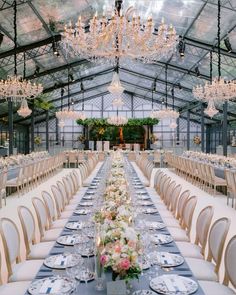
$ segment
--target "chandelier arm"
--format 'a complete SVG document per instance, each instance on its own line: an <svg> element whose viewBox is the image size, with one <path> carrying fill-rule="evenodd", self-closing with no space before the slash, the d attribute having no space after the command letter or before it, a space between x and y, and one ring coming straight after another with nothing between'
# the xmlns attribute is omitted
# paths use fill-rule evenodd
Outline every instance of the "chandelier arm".
<svg viewBox="0 0 236 295"><path fill-rule="evenodd" d="M17 5L16 0L14 0L14 19L13 23L14 27L14 73L16 77L17 75Z"/></svg>
<svg viewBox="0 0 236 295"><path fill-rule="evenodd" d="M221 0L218 0L218 16L217 23L218 29L217 33L218 41L218 78L220 81L221 73L221 51L220 47L221 29Z"/></svg>

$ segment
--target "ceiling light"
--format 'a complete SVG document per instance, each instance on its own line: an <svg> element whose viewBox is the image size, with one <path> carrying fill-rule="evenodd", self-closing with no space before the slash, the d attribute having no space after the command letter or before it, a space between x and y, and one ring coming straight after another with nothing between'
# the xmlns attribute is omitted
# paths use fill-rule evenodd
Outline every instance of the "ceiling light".
<svg viewBox="0 0 236 295"><path fill-rule="evenodd" d="M219 112L215 107L213 99L212 101L211 99L208 103L208 105L206 109L205 108L204 113L210 117L211 118Z"/></svg>
<svg viewBox="0 0 236 295"><path fill-rule="evenodd" d="M117 97L121 96L125 89L121 84L119 76L120 75L116 72L114 72L111 84L110 85L109 87L108 85L108 91L112 94Z"/></svg>
<svg viewBox="0 0 236 295"><path fill-rule="evenodd" d="M125 116L120 116L117 114L116 116L112 116L107 119L108 124L116 126L123 126L127 124L128 122L128 118L124 117Z"/></svg>
<svg viewBox="0 0 236 295"><path fill-rule="evenodd" d="M228 53L231 53L232 52L232 48L229 38L230 37L226 37L224 40L225 47L227 48Z"/></svg>
<svg viewBox="0 0 236 295"><path fill-rule="evenodd" d="M20 109L17 110L18 115L24 118L29 116L32 112L32 111L33 110L29 109L28 104L26 99L23 99L21 103Z"/></svg>
<svg viewBox="0 0 236 295"><path fill-rule="evenodd" d="M106 61L115 65L117 58L124 59L137 59L147 63L152 63L160 59L170 57L175 51L178 40L174 27L166 25L163 20L158 28L155 28L155 24L151 16L144 22L142 22L141 17L134 14L130 16L122 13L121 8L122 1L118 1L116 1L116 9L113 15L104 15L100 18L96 13L93 18L89 21L89 25L83 23L80 15L76 24L69 23L64 29L63 38L64 49L68 52L72 52L93 62L102 62Z"/></svg>
<svg viewBox="0 0 236 295"><path fill-rule="evenodd" d="M60 120L58 124L59 127L62 128L66 125L65 124L64 120Z"/></svg>
<svg viewBox="0 0 236 295"><path fill-rule="evenodd" d="M181 57L184 57L185 53L185 43L184 39L181 38L178 45L179 52Z"/></svg>
<svg viewBox="0 0 236 295"><path fill-rule="evenodd" d="M176 129L178 125L177 126L176 120L174 120L170 123L169 127L172 129Z"/></svg>
<svg viewBox="0 0 236 295"><path fill-rule="evenodd" d="M115 107L122 107L124 104L124 102L122 98L120 97L121 98L116 98L112 101L112 105Z"/></svg>

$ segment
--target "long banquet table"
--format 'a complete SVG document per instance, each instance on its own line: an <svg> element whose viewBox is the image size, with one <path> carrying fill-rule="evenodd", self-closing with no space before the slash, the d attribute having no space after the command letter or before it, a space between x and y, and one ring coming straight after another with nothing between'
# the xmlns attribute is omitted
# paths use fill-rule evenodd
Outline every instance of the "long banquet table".
<svg viewBox="0 0 236 295"><path fill-rule="evenodd" d="M185 262L179 266L172 268L167 271L159 267L157 275L168 274L175 274L183 276L191 279L197 282L190 269L186 262ZM104 295L108 293L106 290L102 291L97 291L95 288L96 281L94 280L87 283L80 283L78 288L79 292L77 293L75 292L71 294L74 294ZM35 279L36 280L41 279L52 276L59 275L66 275L66 270L54 270L42 265ZM147 289L151 290L149 286L149 280L146 275L141 275L138 280L131 280L132 288L132 292L136 290L140 290ZM69 252L74 253L73 246L64 246L59 244L56 242L50 253L52 255L61 254L65 252ZM167 252L181 255L181 254L175 242L173 242L163 245L158 245L158 251L163 251ZM162 219L158 212L154 214L144 214L147 216L147 220L153 221L162 222ZM81 215L77 215L73 213L67 222L81 221L85 220L87 216ZM130 166L131 178L138 178L137 174L130 162L126 158L126 164ZM61 233L61 235L67 235L72 233L74 231L64 228ZM170 235L170 234L167 228L156 231L162 234ZM193 294L199 295L203 295L204 293L200 286L198 284L198 290ZM102 166L95 177L102 177L103 173L103 166ZM81 197L81 202L83 202L83 197L88 194L89 191L93 188L90 186ZM155 208L155 196L149 195L150 201L151 199L153 203L152 208ZM111 281L111 273L107 272L105 276L106 281ZM148 195L147 191L144 186L140 189L136 190L137 193L143 191ZM172 291L171 295L178 294L180 295L184 293L180 292L174 293ZM77 209L86 208L84 207L80 207L80 203ZM25 295L29 295L28 291ZM92 258L85 258L88 259L94 259Z"/></svg>

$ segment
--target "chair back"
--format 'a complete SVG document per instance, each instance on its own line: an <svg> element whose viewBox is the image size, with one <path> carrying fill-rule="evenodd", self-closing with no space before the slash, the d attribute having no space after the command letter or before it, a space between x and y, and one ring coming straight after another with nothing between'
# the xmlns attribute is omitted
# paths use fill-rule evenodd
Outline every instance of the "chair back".
<svg viewBox="0 0 236 295"><path fill-rule="evenodd" d="M32 200L33 205L36 212L37 219L40 233L41 237L45 236L44 235L45 230L46 230L49 228L47 211L44 203L42 200L36 197L35 196Z"/></svg>
<svg viewBox="0 0 236 295"><path fill-rule="evenodd" d="M236 275L235 277L236 269L236 236L235 234L230 240L226 248L225 255L225 273L224 284L228 286L229 280L235 289L236 287Z"/></svg>
<svg viewBox="0 0 236 295"><path fill-rule="evenodd" d="M183 192L180 196L178 200L177 206L176 209L176 218L180 220L182 220L183 212L184 207L190 195L190 191L188 190L187 190Z"/></svg>
<svg viewBox="0 0 236 295"><path fill-rule="evenodd" d="M193 215L197 202L197 197L195 196L193 196L189 198L185 204L185 205L183 209L183 217L182 224L183 228L187 230L187 234L189 234L191 227L192 223L192 219Z"/></svg>
<svg viewBox="0 0 236 295"><path fill-rule="evenodd" d="M50 227L52 224L52 223L56 218L55 205L52 197L49 192L45 191L42 192L42 197L44 201L48 216Z"/></svg>
<svg viewBox="0 0 236 295"><path fill-rule="evenodd" d="M198 216L196 224L196 235L195 244L200 244L201 246L201 253L204 254L205 249L207 241L207 238L209 230L213 215L214 211L213 207L212 206L208 206L201 210L201 211Z"/></svg>
<svg viewBox="0 0 236 295"><path fill-rule="evenodd" d="M177 211L176 210L176 205L178 201L179 196L182 189L182 185L178 184L180 185L175 186L175 187L170 196L168 207L169 210L173 212Z"/></svg>
<svg viewBox="0 0 236 295"><path fill-rule="evenodd" d="M23 232L24 239L27 255L30 253L30 246L35 243L35 221L32 212L28 208L24 206L20 206L19 208L18 206L18 213L22 228Z"/></svg>
<svg viewBox="0 0 236 295"><path fill-rule="evenodd" d="M12 276L12 265L20 261L20 237L18 229L15 223L11 220L7 218L2 218L0 221L0 231L2 239L4 250L7 267L8 272L8 276Z"/></svg>
<svg viewBox="0 0 236 295"><path fill-rule="evenodd" d="M176 182L174 181L172 181L167 188L166 193L163 200L164 202L167 206L167 208L170 200L170 198L176 185Z"/></svg>
<svg viewBox="0 0 236 295"><path fill-rule="evenodd" d="M61 213L64 209L65 205L65 201L61 192L57 186L56 185L52 185L51 188L54 198L56 205L58 217L60 217Z"/></svg>
<svg viewBox="0 0 236 295"><path fill-rule="evenodd" d="M71 199L71 193L69 184L66 178L63 177L63 182L59 181L57 181L57 185L61 194L62 198L63 196L64 204L68 204L69 202L70 197Z"/></svg>
<svg viewBox="0 0 236 295"><path fill-rule="evenodd" d="M230 224L230 220L228 218L224 217L219 219L215 221L210 230L209 237L209 248L207 260L210 261L214 261L216 265L215 267L215 271L218 272L221 260L224 245L227 233L228 233L229 228Z"/></svg>

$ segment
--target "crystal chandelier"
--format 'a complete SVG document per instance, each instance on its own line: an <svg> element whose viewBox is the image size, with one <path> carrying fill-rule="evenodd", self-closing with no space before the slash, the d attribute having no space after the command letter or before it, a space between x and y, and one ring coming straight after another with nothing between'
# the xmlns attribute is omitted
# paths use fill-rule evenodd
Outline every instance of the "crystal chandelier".
<svg viewBox="0 0 236 295"><path fill-rule="evenodd" d="M127 124L128 122L128 118L124 117L125 116L120 116L117 114L116 116L112 116L107 119L108 124L116 126L123 126Z"/></svg>
<svg viewBox="0 0 236 295"><path fill-rule="evenodd" d="M210 117L211 118L219 112L215 107L214 101L213 100L209 100L207 108L204 110L204 113Z"/></svg>
<svg viewBox="0 0 236 295"><path fill-rule="evenodd" d="M33 110L29 109L28 104L26 99L23 99L21 105L20 109L17 110L18 115L24 118L28 116L33 112L31 111Z"/></svg>
<svg viewBox="0 0 236 295"><path fill-rule="evenodd" d="M170 123L169 127L172 129L176 129L178 125L177 126L176 120L174 120Z"/></svg>
<svg viewBox="0 0 236 295"><path fill-rule="evenodd" d="M21 102L26 99L32 99L39 95L43 90L43 88L41 84L36 84L26 80L21 77L23 76L17 75L17 51L16 53L17 45L17 26L16 22L17 12L17 7L16 0L14 0L14 4L13 2L14 8L14 75L12 76L8 76L6 80L1 80L0 83L0 96L1 96L8 100L15 102ZM24 56L24 78L25 76L25 54Z"/></svg>
<svg viewBox="0 0 236 295"><path fill-rule="evenodd" d="M124 90L124 86L123 88L120 81L119 74L116 72L114 72L111 84L110 85L109 87L108 85L108 90L110 93L116 97L117 97L121 96L125 89Z"/></svg>
<svg viewBox="0 0 236 295"><path fill-rule="evenodd" d="M165 71L165 93L166 97L165 98L165 107L162 109L155 112L156 119L157 118L161 120L166 119L171 119L174 121L171 123L176 122L177 118L179 118L179 112L174 109L174 87L172 90L172 98L173 102L172 105L172 109L168 108L167 105L167 71L168 69L166 64ZM172 128L173 128L174 124L173 124L169 127Z"/></svg>
<svg viewBox="0 0 236 295"><path fill-rule="evenodd" d="M221 32L221 27L220 29L221 21L221 2L222 1L218 0L218 31L217 35L218 41L218 77L212 78L212 52L210 52L210 82L208 82L204 85L198 85L193 88L193 94L196 98L208 103L208 106L205 113L211 117L212 117L219 112L215 107L215 103L223 103L227 101L236 97L236 81L226 81L221 75L221 52L220 48Z"/></svg>
<svg viewBox="0 0 236 295"><path fill-rule="evenodd" d="M141 17L133 15L131 19L128 18L128 13L124 16L121 11L122 0L116 0L115 3L116 9L113 15L98 17L96 13L89 23L89 27L82 22L81 16L80 15L77 22L73 25L71 22L65 26L63 34L63 41L64 47L67 53L73 53L81 56L93 62L104 62L104 61L115 64L117 57L121 59L125 58L134 59L138 59L146 63L151 63L165 57L169 57L174 53L177 43L178 38L174 27L166 25L163 19L157 30L151 16L144 22L141 21Z"/></svg>
<svg viewBox="0 0 236 295"><path fill-rule="evenodd" d="M71 105L70 96L70 80L69 75L70 77L69 70L68 68L68 86L67 91L68 101L68 105L67 109L62 109L63 101L64 89L61 90L61 110L56 112L55 115L59 122L61 121L65 122L65 120L77 120L79 117L79 113L72 109L70 109Z"/></svg>

